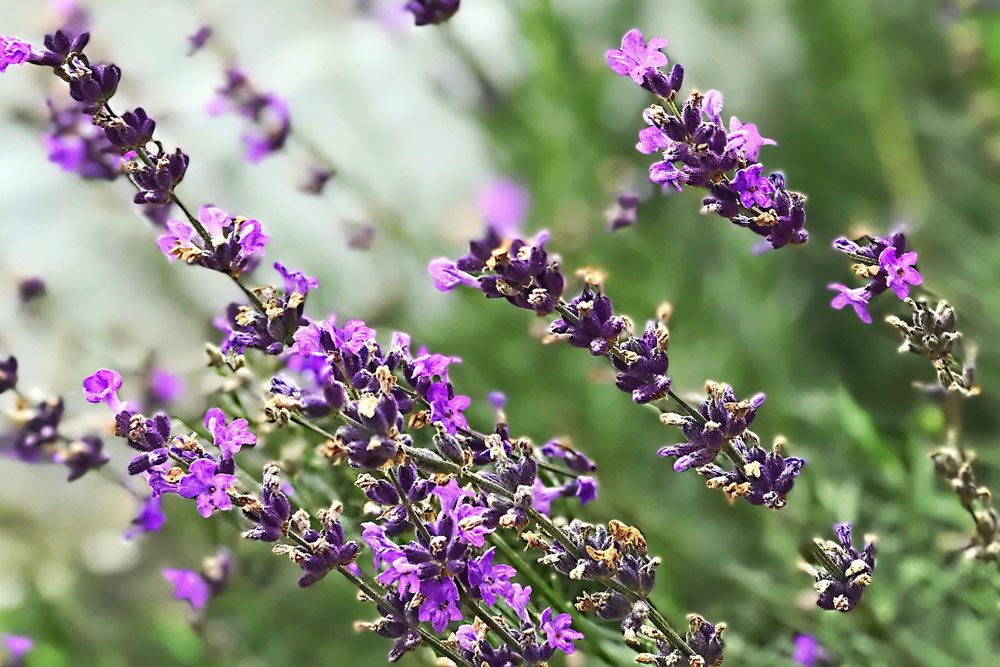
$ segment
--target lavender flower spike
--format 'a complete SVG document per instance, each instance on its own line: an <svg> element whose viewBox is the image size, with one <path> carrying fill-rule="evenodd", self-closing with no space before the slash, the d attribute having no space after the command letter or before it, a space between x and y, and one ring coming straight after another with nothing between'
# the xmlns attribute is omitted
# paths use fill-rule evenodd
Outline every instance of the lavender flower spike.
<svg viewBox="0 0 1000 667"><path fill-rule="evenodd" d="M647 126L639 132L638 152L660 157L649 168L649 180L665 189L682 190L685 186L705 188L710 193L703 201L703 213L715 213L765 238L766 245L774 249L807 242L808 233L804 228L806 216L803 196L786 188L784 176L779 173L764 174L764 166L758 161L761 148L777 142L761 136L756 125L731 116L728 128L722 122L723 95L715 90L702 94L694 90L680 108L676 100L684 75L683 68L676 63L666 75L660 70L667 65L667 58L660 51L667 41L659 37L645 43L640 30L632 29L622 39L621 49L610 49L606 55L606 62L617 75L626 76L658 98L658 103L647 108L642 116Z"/></svg>
<svg viewBox="0 0 1000 667"><path fill-rule="evenodd" d="M403 8L413 14L416 26L444 23L456 13L460 6L460 0L409 0Z"/></svg>
<svg viewBox="0 0 1000 667"><path fill-rule="evenodd" d="M852 269L857 277L868 282L865 286L853 289L839 283L830 283L829 288L839 292L831 302L831 306L838 310L850 305L863 323L870 324L872 320L867 307L873 298L890 289L903 301L909 297L910 287L922 284L923 279L916 267L918 255L915 251L906 252L906 238L904 233L898 231L889 237L865 236L853 241L842 236L834 239L833 248L855 260Z"/></svg>
<svg viewBox="0 0 1000 667"><path fill-rule="evenodd" d="M860 551L852 545L852 524L844 523L834 525L835 541L816 539L814 561L816 567L803 563L803 570L815 577L815 589L818 594L817 605L822 609L839 611L845 613L854 609L860 601L866 588L871 584L874 569L877 538L873 536L866 536L864 548Z"/></svg>

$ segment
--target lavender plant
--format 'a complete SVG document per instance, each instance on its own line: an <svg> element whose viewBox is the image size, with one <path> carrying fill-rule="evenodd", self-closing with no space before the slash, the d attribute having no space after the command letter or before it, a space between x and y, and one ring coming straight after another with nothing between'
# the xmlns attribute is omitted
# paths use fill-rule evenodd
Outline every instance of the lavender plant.
<svg viewBox="0 0 1000 667"><path fill-rule="evenodd" d="M837 310L849 304L863 323L871 323L872 319L868 309L869 303L875 296L890 290L911 309L910 319L906 320L895 315L888 315L884 320L902 336L901 353L912 353L927 357L934 371L937 383L913 383L916 388L944 405L949 424L948 442L931 453L935 471L951 486L974 523L974 531L964 552L978 560L1000 564L1000 526L990 490L977 484L972 466L975 455L964 447L961 440L961 402L977 396L980 390L975 381L975 349L971 348L961 362L956 356L956 346L963 338L957 327L957 317L953 307L940 298L933 305L925 298L911 298L910 287L923 287L923 277L916 268L919 253L906 250L906 237L902 231L889 237L865 236L853 241L841 236L832 243L835 250L846 254L857 262L852 267L856 276L867 281L865 286L853 289L841 284L830 284L838 293L830 304Z"/></svg>
<svg viewBox="0 0 1000 667"><path fill-rule="evenodd" d="M503 298L516 307L533 311L538 315L560 314L548 327L549 337L589 351L594 356L604 357L615 367L617 388L630 394L634 403L656 407L664 425L680 427L686 442L661 448L658 455L675 458L674 469L680 472L694 467L706 480L706 486L756 505L779 509L786 505L787 497L805 463L804 459L782 455L783 439L776 439L771 452L761 447L759 437L748 428L765 399L764 393L740 402L729 385L713 382L706 383L707 398L695 409L673 391L668 371L669 305L665 303L639 333L630 319L615 313L611 298L604 293L604 276L596 270L584 269L579 272L585 286L569 303L562 298L565 282L558 256L550 256L545 248L549 233L543 231L532 240L504 238L491 226L483 239L470 242L470 252L455 261L440 257L429 264L429 272L436 288L446 293L458 286L476 287L489 299ZM716 463L722 453L733 467L725 468ZM671 412L667 406L672 402L682 413Z"/></svg>
<svg viewBox="0 0 1000 667"><path fill-rule="evenodd" d="M704 94L693 90L681 108L676 98L684 80L684 68L678 63L664 74L668 60L661 50L669 43L663 38L653 38L647 43L639 29L632 29L623 36L620 49L607 50L606 61L613 72L631 80L659 99L642 113L647 127L640 131L636 149L645 154L659 154L661 159L649 167L649 179L664 190L682 190L684 186L708 189L702 212L716 214L763 237L762 251L807 242L805 196L787 189L784 175L778 172L765 175L759 156L762 146L776 144L775 140L762 137L756 125L731 117L727 128L722 122L723 94L713 89Z"/></svg>
<svg viewBox="0 0 1000 667"><path fill-rule="evenodd" d="M120 153L138 204L178 207L185 219L171 220L157 244L168 257L224 274L238 286L247 301L227 308L222 346L210 349L211 364L237 373L245 368L244 352L258 349L285 370L270 377L262 412L275 429L293 424L321 438L318 451L335 479L352 481L375 507L355 513L345 497L320 510L314 501L321 493L302 478L289 490L277 465L265 464L260 485L252 481L247 452L257 441L246 418L229 419L218 406L206 411L203 437L161 411L149 416L119 398L123 378L115 371L102 369L83 380L86 400L107 405L114 415L115 432L135 452L126 469L147 483L152 497L135 521L140 530L154 530L162 521L154 501L169 493L193 500L203 518L238 509L249 523L245 538L268 542L302 569L301 586L313 585L335 570L358 588L380 616L369 628L394 641L390 661L423 644L458 665L544 664L557 652L572 653L578 641L597 657L613 663L598 639L575 630L572 607L498 533L512 529L530 549L542 551L539 563L585 587L575 608L620 624L625 640L646 664L718 665L723 661L723 627L691 614L685 637L676 632L649 598L660 560L649 555L641 531L618 520L602 526L551 519L552 501L563 496L591 501L597 492L590 460L555 441L538 448L525 438L512 438L501 410L492 433L472 429L463 413L471 401L457 392L446 371L456 358L410 350L410 336L396 332L385 349L364 321L311 320L304 315L306 297L318 284L314 278L275 262L283 284L249 288L241 276L263 253L267 240L260 223L204 205L196 217L176 194L190 160L180 148L168 153L153 137L154 122L139 109L119 116L110 105L122 73L115 64L91 63L83 51L89 36L72 38L60 32L46 37L44 52L12 39L15 65L24 62L51 68ZM223 583L228 566L217 566L211 575L176 570L167 575L182 597L198 607ZM644 353L654 375L665 373L665 352L651 339ZM364 545L372 552L373 572L367 575L357 561ZM635 369L635 386L663 381ZM350 525L361 528L360 541L351 538ZM515 576L529 580L539 593L517 582ZM335 464L346 461L356 476ZM512 564L496 562L498 551ZM551 605L542 610L539 596ZM239 407L239 390L231 394Z"/></svg>

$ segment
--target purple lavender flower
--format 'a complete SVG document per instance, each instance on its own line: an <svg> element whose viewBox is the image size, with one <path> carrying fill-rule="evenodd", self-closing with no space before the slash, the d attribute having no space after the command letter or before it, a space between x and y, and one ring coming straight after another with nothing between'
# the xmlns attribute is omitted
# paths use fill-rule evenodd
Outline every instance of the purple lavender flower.
<svg viewBox="0 0 1000 667"><path fill-rule="evenodd" d="M420 593L425 598L419 609L418 618L421 622L430 622L435 632L443 633L450 622L462 620L463 616L458 605L459 595L457 587L453 580L449 578L442 578L421 582Z"/></svg>
<svg viewBox="0 0 1000 667"><path fill-rule="evenodd" d="M640 199L638 195L634 193L623 193L618 196L615 201L605 212L605 217L608 224L608 232L614 232L632 226L636 223L637 215L637 209Z"/></svg>
<svg viewBox="0 0 1000 667"><path fill-rule="evenodd" d="M157 245L170 261L182 260L190 264L196 264L234 276L240 275L256 257L262 257L270 237L264 234L260 221L240 217L232 218L223 210L212 206L202 206L199 211L199 222L211 238L213 248L209 248L202 237L187 220L167 220L167 232L158 238Z"/></svg>
<svg viewBox="0 0 1000 667"><path fill-rule="evenodd" d="M427 392L427 399L431 407L431 423L439 424L450 434L455 434L458 430L468 428L468 423L462 412L471 404L471 400L468 396L454 395L451 383L437 382L431 384Z"/></svg>
<svg viewBox="0 0 1000 667"><path fill-rule="evenodd" d="M413 14L416 26L444 23L456 13L460 6L460 0L410 0L402 7Z"/></svg>
<svg viewBox="0 0 1000 667"><path fill-rule="evenodd" d="M213 33L211 26L206 25L200 27L196 32L188 37L189 45L188 56L192 56L203 48Z"/></svg>
<svg viewBox="0 0 1000 667"><path fill-rule="evenodd" d="M508 238L517 235L520 231L529 209L531 200L530 191L523 185L513 180L505 178L498 178L491 182L480 197L479 204L480 209L487 225L502 237Z"/></svg>
<svg viewBox="0 0 1000 667"><path fill-rule="evenodd" d="M564 339L572 346L587 349L595 356L604 356L617 344L618 338L625 329L626 323L623 317L614 315L614 309L610 298L588 285L583 291L568 304L568 309L574 317L557 319L549 326L549 332L557 338Z"/></svg>
<svg viewBox="0 0 1000 667"><path fill-rule="evenodd" d="M853 308L859 319L864 323L869 324L873 321L868 309L869 303L873 295L872 291L868 286L864 287L852 289L840 283L831 283L827 287L838 292L831 302L831 306L836 310L840 310L849 305Z"/></svg>
<svg viewBox="0 0 1000 667"><path fill-rule="evenodd" d="M772 206L772 196L774 192L774 186L770 180L762 176L763 165L755 164L738 171L731 184L732 189L738 196L743 207L748 209L757 206L765 208Z"/></svg>
<svg viewBox="0 0 1000 667"><path fill-rule="evenodd" d="M164 577L174 588L174 599L187 601L196 612L204 608L211 595L211 588L199 573L191 570L173 569L164 569L162 573Z"/></svg>
<svg viewBox="0 0 1000 667"><path fill-rule="evenodd" d="M227 490L237 482L237 476L218 472L219 465L216 461L206 458L200 458L190 464L188 471L180 481L177 492L183 497L196 499L196 504L199 514L205 518L210 517L214 511L225 511L233 508Z"/></svg>
<svg viewBox="0 0 1000 667"><path fill-rule="evenodd" d="M105 369L101 369L84 379L83 388L85 400L90 403L103 403L109 406L116 415L123 410L123 406L118 396L118 392L122 385L122 376L116 371Z"/></svg>
<svg viewBox="0 0 1000 667"><path fill-rule="evenodd" d="M792 658L794 662L805 667L815 667L824 659L825 653L817 638L811 635L805 634L797 634L794 639L794 648Z"/></svg>
<svg viewBox="0 0 1000 667"><path fill-rule="evenodd" d="M42 138L50 162L56 164L64 171L76 174L86 180L115 180L121 173L122 160L115 148L100 129L94 126L89 116L85 114L82 105L76 104L58 109L51 101L47 101L50 120L50 129Z"/></svg>
<svg viewBox="0 0 1000 667"><path fill-rule="evenodd" d="M605 58L612 71L621 76L628 76L637 84L642 85L648 73L668 64L667 58L660 50L668 44L667 40L663 38L652 38L646 43L641 32L637 29L630 29L621 40L621 49L611 49L606 52Z"/></svg>
<svg viewBox="0 0 1000 667"><path fill-rule="evenodd" d="M29 60L33 54L31 45L15 37L0 34L0 74L4 73L10 65L19 65Z"/></svg>
<svg viewBox="0 0 1000 667"><path fill-rule="evenodd" d="M758 158L761 147L765 145L778 145L775 140L761 137L756 125L752 123L743 123L734 115L730 120L726 150L736 150L742 152L747 161L756 162Z"/></svg>
<svg viewBox="0 0 1000 667"><path fill-rule="evenodd" d="M493 607L500 597L507 598L511 592L510 579L518 573L514 568L505 564L494 564L495 548L490 548L481 556L468 562L468 578L470 586L474 589L488 606Z"/></svg>
<svg viewBox="0 0 1000 667"><path fill-rule="evenodd" d="M142 533L149 532L156 532L160 530L165 522L166 518L162 510L162 496L151 496L144 500L137 515L131 521L132 527L124 533L124 539L130 540Z"/></svg>
<svg viewBox="0 0 1000 667"><path fill-rule="evenodd" d="M152 140L156 125L155 121L148 116L142 107L126 112L120 116L109 121L105 128L105 134L110 143L123 152L133 149L145 147Z"/></svg>
<svg viewBox="0 0 1000 667"><path fill-rule="evenodd" d="M469 278L478 273L478 286L488 298L504 298L517 307L533 310L541 316L551 313L562 294L565 284L565 280L559 268L559 260L555 257L550 259L544 248L549 232L541 231L531 243L519 238L507 243L490 227L484 240L470 243L470 252L452 265L446 260L434 260L431 270L437 288L446 292L458 284L473 286Z"/></svg>
<svg viewBox="0 0 1000 667"><path fill-rule="evenodd" d="M252 85L245 72L237 68L230 68L226 73L226 84L217 90L217 98L209 104L208 112L212 115L218 115L225 111L232 111L246 118L251 122L253 129L244 133L243 140L246 150L246 159L252 163L257 163L269 155L282 149L286 143L291 131L290 113L287 102L274 93L260 93Z"/></svg>
<svg viewBox="0 0 1000 667"><path fill-rule="evenodd" d="M34 649L34 642L30 637L10 634L4 634L3 641L11 660L10 667L22 667L24 664L24 656Z"/></svg>
<svg viewBox="0 0 1000 667"><path fill-rule="evenodd" d="M154 366L149 370L147 390L152 403L164 406L172 404L182 396L184 391L184 383L181 377L160 366Z"/></svg>
<svg viewBox="0 0 1000 667"><path fill-rule="evenodd" d="M183 179L189 163L189 157L178 148L174 153L167 153L161 152L150 157L151 164L147 165L144 161L131 163L136 167L132 172L132 179L138 190L132 199L137 204L143 204L166 205L173 196L173 190Z"/></svg>
<svg viewBox="0 0 1000 667"><path fill-rule="evenodd" d="M89 471L100 467L110 461L110 457L104 452L102 440L95 436L86 436L70 442L64 447L58 450L53 460L66 466L70 472L66 481L71 482L77 480Z"/></svg>
<svg viewBox="0 0 1000 667"><path fill-rule="evenodd" d="M612 362L617 371L616 384L622 391L631 392L633 401L640 404L654 401L666 395L671 385L668 369L669 363L667 348L669 337L665 324L661 320L651 321L647 323L642 335L631 337L619 346L623 355L612 357Z"/></svg>
<svg viewBox="0 0 1000 667"><path fill-rule="evenodd" d="M221 451L223 459L232 459L240 450L243 445L253 447L257 442L257 438L249 429L248 421L242 418L236 419L227 424L225 416L220 408L215 407L208 410L204 417L204 425L212 435L214 443Z"/></svg>
<svg viewBox="0 0 1000 667"><path fill-rule="evenodd" d="M914 252L907 252L898 257L896 248L891 246L884 249L879 256L879 268L886 273L888 285L901 300L905 300L909 295L909 285L921 285L922 277L914 267L917 261L918 254Z"/></svg>
<svg viewBox="0 0 1000 667"><path fill-rule="evenodd" d="M303 539L309 546L297 546L293 558L304 572L298 582L299 587L306 587L322 579L335 568L348 566L354 562L359 551L359 546L357 542L346 540L344 531L339 519L342 507L338 504L329 509L321 511L319 515L321 530L309 529L304 532Z"/></svg>
<svg viewBox="0 0 1000 667"><path fill-rule="evenodd" d="M18 379L18 360L13 356L9 356L6 361L0 360L0 395L11 389L16 387Z"/></svg>
<svg viewBox="0 0 1000 667"><path fill-rule="evenodd" d="M428 266L428 272L432 277L435 288L443 292L449 292L457 286L479 287L479 282L476 277L464 271L459 270L454 261L441 257L431 261Z"/></svg>
<svg viewBox="0 0 1000 667"><path fill-rule="evenodd" d="M83 52L89 41L89 33L84 32L76 36L71 36L66 32L59 30L52 34L47 34L43 40L45 51L40 54L33 52L28 59L30 63L42 66L52 67L55 74L65 81L90 75L87 61L83 57Z"/></svg>
<svg viewBox="0 0 1000 667"><path fill-rule="evenodd" d="M266 542L276 542L287 533L288 523L292 513L291 505L287 496L283 491L278 466L270 464L263 469L263 478L260 502L255 505L243 507L244 513L255 523L255 527L242 534L245 539L258 540Z"/></svg>
<svg viewBox="0 0 1000 667"><path fill-rule="evenodd" d="M319 284L315 279L300 272L286 269L279 261L274 266L284 280L284 291L270 285L254 290L264 309L263 314L250 305L230 304L226 311L225 318L218 318L214 324L226 333L221 346L221 352L242 354L248 347L262 350L268 354L277 355L290 343L293 335L308 323L303 314L308 291Z"/></svg>
<svg viewBox="0 0 1000 667"><path fill-rule="evenodd" d="M573 642L583 639L583 634L571 628L572 618L570 614L564 613L555 615L551 608L547 608L541 613L540 628L545 635L550 645L567 654L573 654L575 649Z"/></svg>
<svg viewBox="0 0 1000 667"><path fill-rule="evenodd" d="M45 281L40 276L29 276L19 280L17 285L19 302L23 305L26 305L45 296L47 289Z"/></svg>
<svg viewBox="0 0 1000 667"><path fill-rule="evenodd" d="M863 550L859 551L852 544L852 524L844 523L834 525L835 541L815 539L819 557L816 562L822 569L807 566L807 571L815 577L815 589L818 594L817 605L822 609L839 611L845 613L854 609L860 601L866 588L871 584L875 564L876 540L875 536L866 536Z"/></svg>
<svg viewBox="0 0 1000 667"><path fill-rule="evenodd" d="M904 233L897 232L889 237L865 236L853 241L842 236L835 239L833 243L834 249L849 256L857 262L852 267L857 277L868 280L865 286L853 289L839 283L830 283L829 288L839 292L831 302L831 306L838 311L849 304L864 323L871 323L872 319L868 311L869 303L873 298L890 289L902 300L908 297L911 285L921 285L922 277L915 267L919 255L915 251L906 252L906 238Z"/></svg>
<svg viewBox="0 0 1000 667"><path fill-rule="evenodd" d="M782 440L778 439L770 453L759 446L755 434L747 430L742 437L732 440L733 449L746 463L729 471L724 470L714 462L698 467L698 473L706 478L706 486L723 490L731 498L742 498L753 505L762 505L771 509L782 509L787 503L786 497L790 493L801 470L806 464L805 459L781 455ZM751 442L748 447L745 441Z"/></svg>
<svg viewBox="0 0 1000 667"><path fill-rule="evenodd" d="M674 469L679 472L695 467L700 467L714 461L723 445L728 441L741 436L754 418L759 407L764 403L765 397L761 392L748 400L738 401L731 385L711 382L706 383L707 398L697 409L703 419L672 413L662 413L661 420L665 424L680 427L688 442L660 448L658 455L676 457Z"/></svg>
<svg viewBox="0 0 1000 667"><path fill-rule="evenodd" d="M649 166L649 178L653 183L680 191L685 185L709 189L709 196L705 198L703 212L713 212L764 237L771 249L806 242L804 197L785 188L784 178L779 174L763 175L763 166L756 163L762 146L776 144L773 140L762 137L756 125L731 117L728 131L722 123L723 95L714 89L705 94L693 92L679 110L675 99L684 77L683 68L675 64L667 76L660 70L668 61L659 50L667 40L655 39L646 45L639 30L632 29L623 37L621 49L608 50L606 58L613 71L632 80L657 96L670 111L658 104L651 105L642 115L648 127L640 131L636 149L645 154L659 154L661 159Z"/></svg>

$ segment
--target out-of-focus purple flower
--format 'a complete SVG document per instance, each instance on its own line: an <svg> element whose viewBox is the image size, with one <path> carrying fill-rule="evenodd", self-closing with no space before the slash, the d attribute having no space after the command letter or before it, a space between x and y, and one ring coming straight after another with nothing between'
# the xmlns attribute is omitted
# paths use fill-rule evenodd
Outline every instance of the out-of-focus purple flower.
<svg viewBox="0 0 1000 667"><path fill-rule="evenodd" d="M634 193L623 193L617 197L615 201L605 212L605 217L608 223L608 228L609 232L614 232L624 228L629 227L635 224L637 217L637 209L640 199L638 195Z"/></svg>
<svg viewBox="0 0 1000 667"><path fill-rule="evenodd" d="M200 458L190 464L188 471L181 480L178 486L178 494L183 497L196 499L196 504L199 514L205 518L210 517L214 511L225 511L233 508L227 490L237 482L237 476L218 472L219 464L212 459Z"/></svg>
<svg viewBox="0 0 1000 667"><path fill-rule="evenodd" d="M33 52L30 44L15 37L0 34L0 74L4 73L10 65L19 65L25 62L32 56Z"/></svg>
<svg viewBox="0 0 1000 667"><path fill-rule="evenodd" d="M46 295L47 289L46 284L42 278L37 276L31 276L19 280L17 285L19 301L23 306L37 299L41 298Z"/></svg>
<svg viewBox="0 0 1000 667"><path fill-rule="evenodd" d="M11 658L12 662L10 667L20 667L24 664L23 657L34 649L34 642L30 637L10 634L5 634L3 637L3 642Z"/></svg>
<svg viewBox="0 0 1000 667"><path fill-rule="evenodd" d="M18 361L14 356L10 356L5 360L0 360L0 395L16 386L18 381Z"/></svg>
<svg viewBox="0 0 1000 667"><path fill-rule="evenodd" d="M737 171L730 187L739 195L741 204L746 208L751 208L755 206L766 208L771 206L774 189L773 183L767 178L762 176L763 164L755 164Z"/></svg>
<svg viewBox="0 0 1000 667"><path fill-rule="evenodd" d="M189 45L188 56L192 56L204 47L212 34L212 28L207 25L200 27L196 32L188 37Z"/></svg>
<svg viewBox="0 0 1000 667"><path fill-rule="evenodd" d="M336 175L336 171L331 167L327 165L312 164L309 168L308 176L300 186L301 191L309 194L320 195L329 181Z"/></svg>
<svg viewBox="0 0 1000 667"><path fill-rule="evenodd" d="M138 514L132 520L132 526L124 535L124 539L129 540L142 533L149 532L158 532L162 527L166 518L162 510L162 496L151 496L143 501Z"/></svg>
<svg viewBox="0 0 1000 667"><path fill-rule="evenodd" d="M641 32L637 29L630 29L621 40L621 49L611 49L606 52L605 58L612 71L621 76L628 76L637 84L641 85L645 77L650 70L654 70L667 64L667 58L660 50L668 44L667 40L663 38L652 38L646 43Z"/></svg>
<svg viewBox="0 0 1000 667"><path fill-rule="evenodd" d="M232 111L248 119L254 129L244 132L243 139L246 149L246 159L252 163L256 163L271 154L282 149L286 143L291 131L291 122L289 109L286 101L274 93L260 93L254 88L245 72L237 68L230 68L226 73L226 84L217 90L217 97L209 104L208 111L211 115L218 115L226 111Z"/></svg>
<svg viewBox="0 0 1000 667"><path fill-rule="evenodd" d="M82 105L72 104L66 107L58 108L49 100L47 106L49 113L50 127L42 139L50 162L56 164L64 171L76 174L86 180L115 180L121 173L122 159L103 131L93 125L89 116L84 114Z"/></svg>
<svg viewBox="0 0 1000 667"><path fill-rule="evenodd" d="M67 481L71 482L77 480L89 471L100 467L110 461L110 457L104 452L102 440L95 436L86 436L72 441L58 450L54 457L54 461L66 465L69 471L69 475Z"/></svg>
<svg viewBox="0 0 1000 667"><path fill-rule="evenodd" d="M412 13L417 26L443 23L452 17L458 10L460 6L460 0L409 0L404 6L405 10Z"/></svg>
<svg viewBox="0 0 1000 667"><path fill-rule="evenodd" d="M527 187L513 180L505 178L498 178L491 182L480 196L479 205L486 223L501 236L507 238L515 236L519 233L529 210L531 199L530 192Z"/></svg>
<svg viewBox="0 0 1000 667"><path fill-rule="evenodd" d="M811 635L805 634L797 634L794 639L794 646L792 658L796 663L805 667L816 667L823 658L825 653L817 638Z"/></svg>
<svg viewBox="0 0 1000 667"><path fill-rule="evenodd" d="M91 403L104 403L110 407L115 414L119 413L123 406L117 394L122 385L122 376L116 371L105 369L101 369L84 379L83 384L84 398Z"/></svg>
<svg viewBox="0 0 1000 667"><path fill-rule="evenodd" d="M232 459L244 445L252 447L257 444L257 436L250 432L248 421L242 418L236 419L227 424L225 415L220 408L215 407L208 410L204 417L204 425L212 435L214 443L221 451L224 459Z"/></svg>
<svg viewBox="0 0 1000 667"><path fill-rule="evenodd" d="M154 403L164 406L172 404L183 395L184 387L184 382L181 377L160 366L154 366L149 370L148 381L148 388L150 396Z"/></svg>
<svg viewBox="0 0 1000 667"><path fill-rule="evenodd" d="M898 255L896 247L890 246L883 250L879 256L879 269L886 272L888 285L901 300L906 299L909 295L910 285L921 285L923 276L914 268L918 258L918 253L913 251Z"/></svg>
<svg viewBox="0 0 1000 667"><path fill-rule="evenodd" d="M572 618L570 614L566 613L555 615L551 608L546 608L542 613L540 619L540 629L545 635L550 645L567 654L573 654L575 649L574 642L583 638L584 634L571 628Z"/></svg>
<svg viewBox="0 0 1000 667"><path fill-rule="evenodd" d="M179 600L186 600L194 610L198 611L204 608L211 595L211 588L199 573L191 570L175 569L163 569L162 574L174 588L174 599Z"/></svg>
<svg viewBox="0 0 1000 667"><path fill-rule="evenodd" d="M495 410L499 411L504 409L507 403L507 397L503 392L497 391L491 391L488 395L488 400Z"/></svg>

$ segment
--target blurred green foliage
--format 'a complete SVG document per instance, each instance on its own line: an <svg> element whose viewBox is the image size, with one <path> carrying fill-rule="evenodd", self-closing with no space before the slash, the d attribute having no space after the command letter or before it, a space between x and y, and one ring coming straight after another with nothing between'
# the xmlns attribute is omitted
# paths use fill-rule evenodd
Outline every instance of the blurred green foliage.
<svg viewBox="0 0 1000 667"><path fill-rule="evenodd" d="M432 296L421 266L432 256L459 252L454 236L402 230L372 251L371 261L398 267L403 281L426 281L428 298L415 305L388 296L364 313L383 331L405 329L431 348L463 357L452 379L481 404L488 390L504 390L513 429L539 441L562 434L598 461L601 495L584 513L595 522L615 516L644 528L652 552L663 555L654 599L673 620L692 610L729 624L727 664L769 667L789 664L794 633L814 633L841 664L869 667L911 665L995 666L1000 648L1000 581L997 572L957 556L970 521L932 468L926 452L943 438L943 417L909 383L932 379L925 360L895 354L897 341L880 316L902 309L889 295L878 300L871 327L829 307L826 283L850 278L847 264L828 249L834 235L907 223L927 283L954 303L967 336L982 343L979 379L985 393L967 405L966 443L979 452L979 480L1000 485L997 327L1000 323L1000 239L995 218L1000 206L1000 14L936 0L822 0L619 2L522 0L505 9L516 23L519 76L498 81L464 30L462 12L449 27L422 30L486 78L488 97L456 105L479 122L498 171L515 175L533 190L532 228L549 227L568 272L585 264L605 268L615 305L641 323L663 299L672 302L671 370L678 393L699 392L706 377L731 383L742 397L763 390L769 397L755 425L765 440L779 433L809 462L787 508L778 513L727 502L693 474L677 475L654 452L676 436L615 388L607 370L581 350L540 344L530 315L468 293L447 298ZM292 567L257 544L236 545L237 569L231 590L214 602L205 623L191 627L180 604L170 602L158 568L193 566L217 544L236 542L228 523L206 522L171 504L167 528L143 541L136 565L111 574L78 576L72 561L59 596L48 594L47 574L25 565L23 605L0 613L0 628L32 635L39 645L29 667L223 665L255 666L381 664L387 646L377 637L353 634L350 622L369 613L339 580L298 591ZM606 71L602 53L633 25L671 40L667 54L687 67L688 86L725 92L728 112L755 122L780 145L763 151L766 165L786 171L790 187L808 194L811 243L760 256L752 255L753 236L714 217L701 217L698 191L652 197L640 207L638 226L608 237L601 213L626 178L641 184L648 159L632 150L646 97ZM798 555L815 535L826 536L836 520L881 537L876 577L857 613L838 616L811 607L809 578L796 570ZM16 508L3 508L4 543L44 544L31 536L46 527L19 521ZM327 284L350 280L334 267L310 267ZM62 483L57 471L31 471L41 487ZM384 179L402 179L389 161L381 167ZM100 479L73 488L84 500ZM491 415L480 405L473 414L486 426Z"/></svg>

